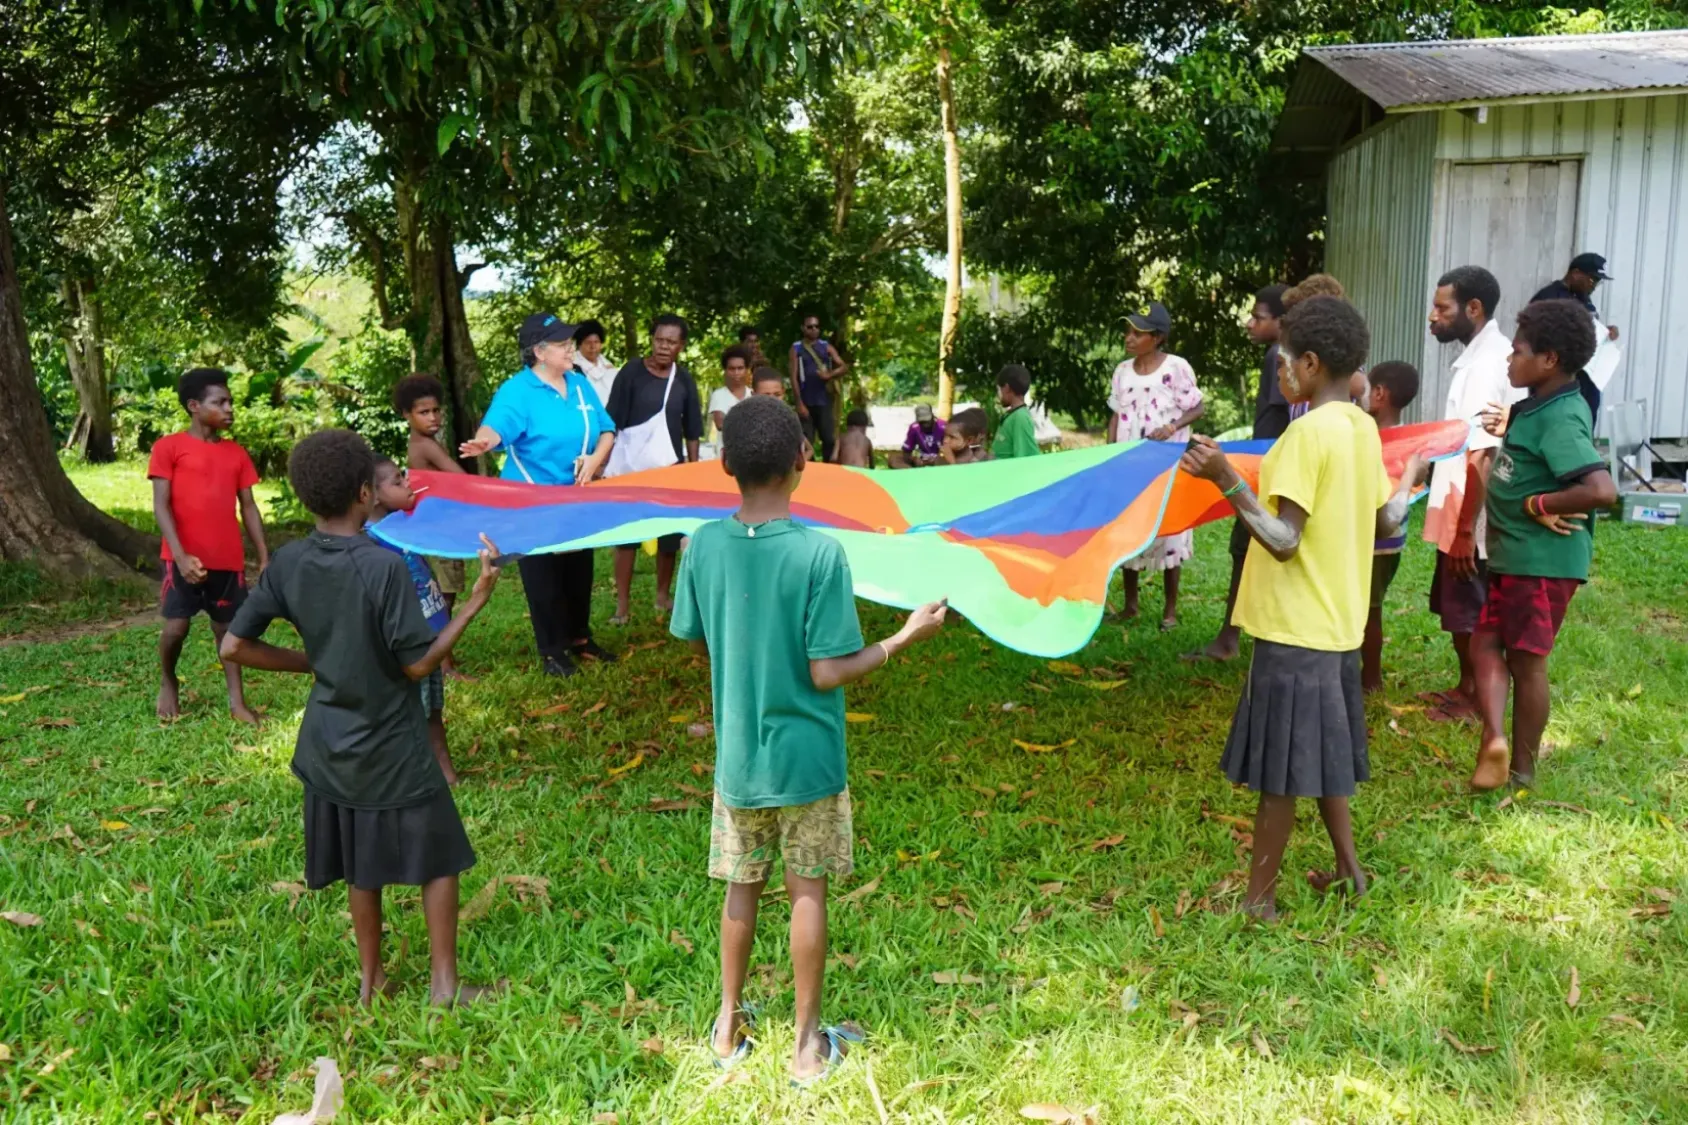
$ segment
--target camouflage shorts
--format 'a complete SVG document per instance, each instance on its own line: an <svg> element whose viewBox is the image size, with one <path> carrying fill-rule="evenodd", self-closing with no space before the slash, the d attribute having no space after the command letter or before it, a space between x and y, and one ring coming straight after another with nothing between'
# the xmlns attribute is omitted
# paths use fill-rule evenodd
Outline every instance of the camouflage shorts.
<svg viewBox="0 0 1688 1125"><path fill-rule="evenodd" d="M743 809L725 805L717 792L713 804L709 869L710 877L734 883L756 883L768 879L777 847L787 872L804 878L845 877L853 873L851 799L847 791L801 806Z"/></svg>
<svg viewBox="0 0 1688 1125"><path fill-rule="evenodd" d="M460 594L466 589L466 568L464 560L452 558L428 557L429 566L443 594Z"/></svg>

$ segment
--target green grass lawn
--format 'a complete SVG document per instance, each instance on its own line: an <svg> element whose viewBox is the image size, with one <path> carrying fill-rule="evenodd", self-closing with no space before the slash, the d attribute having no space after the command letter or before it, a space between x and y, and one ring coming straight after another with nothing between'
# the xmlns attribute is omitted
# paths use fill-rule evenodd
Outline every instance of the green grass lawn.
<svg viewBox="0 0 1688 1125"><path fill-rule="evenodd" d="M302 895L301 793L287 766L306 681L253 673L248 695L268 716L256 734L227 720L207 629L197 626L184 661L185 720L164 728L153 719L155 627L0 650L0 910L39 914L40 926L0 925L0 1102L9 1121L255 1118L309 1104L311 1060L333 1055L346 1075L349 1120L627 1122L1007 1122L1028 1102L1100 1107L1100 1121L1688 1121L1688 613L1681 532L1602 525L1596 579L1575 601L1552 668L1557 700L1538 790L1509 800L1465 793L1475 734L1426 722L1413 694L1449 683L1453 658L1422 606L1430 555L1411 551L1390 600L1389 691L1372 705L1374 780L1355 801L1356 828L1375 889L1354 907L1318 899L1296 875L1331 859L1310 802L1285 863L1284 923L1265 929L1230 911L1248 851L1231 826L1254 807L1215 765L1244 669L1179 663L1217 624L1227 567L1223 525L1200 532L1180 630L1158 634L1158 585L1146 590L1144 626L1104 629L1068 670L1000 649L962 624L850 692L852 773L859 873L834 894L827 1018L859 1020L873 1037L829 1085L808 1093L787 1087L792 1018L781 894L769 892L750 993L764 1008L763 1044L739 1082L722 1083L701 1040L716 1005L718 888L706 879L711 743L687 732L710 707L707 670L649 619L600 635L629 657L561 684L535 674L521 593L512 574L460 650L479 683L450 685L447 715L457 762L472 771L457 797L481 861L464 880L464 901L503 875L549 879L546 895L504 885L460 936L468 979L510 978L510 994L487 1007L442 1015L426 1008L426 940L415 890L390 894L388 960L403 997L363 1013L343 889ZM870 637L893 629L892 613L862 604ZM690 797L697 807L654 813L652 801ZM606 557L596 608L610 611Z"/></svg>

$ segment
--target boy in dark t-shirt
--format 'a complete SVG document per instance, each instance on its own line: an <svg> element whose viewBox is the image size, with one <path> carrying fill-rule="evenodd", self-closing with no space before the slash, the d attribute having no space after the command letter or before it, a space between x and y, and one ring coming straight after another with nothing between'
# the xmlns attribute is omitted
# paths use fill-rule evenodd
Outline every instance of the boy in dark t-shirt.
<svg viewBox="0 0 1688 1125"><path fill-rule="evenodd" d="M1533 784L1535 760L1549 712L1548 660L1572 596L1587 579L1593 555L1587 514L1616 502L1616 487L1591 439L1591 417L1576 378L1596 350L1592 317L1574 301L1556 300L1534 303L1519 311L1508 371L1512 387L1529 389L1528 398L1514 404L1489 477L1486 501L1489 586L1471 646L1482 735L1471 787L1478 790L1498 789L1510 780L1525 787ZM1510 747L1504 725L1509 685L1514 698Z"/></svg>
<svg viewBox="0 0 1688 1125"><path fill-rule="evenodd" d="M430 945L432 1002L444 1006L480 999L485 990L460 984L455 961L459 876L476 861L445 778L428 744L427 721L416 686L437 669L469 623L485 606L497 581L496 550L483 535L479 577L460 611L436 636L422 614L411 576L401 556L375 545L362 533L374 500L375 455L361 437L343 429L308 435L291 453L288 473L297 496L317 519L313 533L280 549L230 626L221 650L222 659L256 669L312 675L313 680L298 735L291 769L304 785L305 883L314 890L345 880L361 968L361 1002L391 991L381 961L381 893L385 884L420 885ZM260 638L277 617L292 622L303 642L303 651L273 646Z"/></svg>
<svg viewBox="0 0 1688 1125"><path fill-rule="evenodd" d="M252 491L259 475L244 448L222 436L234 420L226 371L199 367L184 374L178 383L178 398L190 418L189 429L160 439L151 451L147 473L152 482L154 515L160 530L164 577L161 592L161 611L164 621L159 644L161 679L155 710L159 718L173 721L179 714L178 661L194 615L205 611L218 645L246 594L241 524L252 541L261 571L267 564L268 552L260 515ZM239 667L224 663L230 713L239 721L257 723L257 717L245 703Z"/></svg>
<svg viewBox="0 0 1688 1125"><path fill-rule="evenodd" d="M450 608L428 561L415 553L393 545L376 535L370 535L376 544L398 554L404 561L414 586L422 612L431 630L437 635L450 620ZM372 527L393 512L408 512L415 507L416 495L409 485L406 472L389 459L380 457L376 462L374 498L368 527ZM450 758L443 715L444 699L444 666L431 673L421 684L421 695L428 718L430 744L449 785L457 786L459 779Z"/></svg>

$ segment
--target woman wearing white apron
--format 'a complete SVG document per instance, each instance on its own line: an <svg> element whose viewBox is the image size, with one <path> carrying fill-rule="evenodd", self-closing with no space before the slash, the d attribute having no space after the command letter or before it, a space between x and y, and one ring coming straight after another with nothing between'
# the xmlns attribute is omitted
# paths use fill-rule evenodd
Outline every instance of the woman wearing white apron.
<svg viewBox="0 0 1688 1125"><path fill-rule="evenodd" d="M475 437L460 446L460 455L474 458L495 450L505 451L502 478L551 485L580 485L593 480L605 467L616 439L615 428L587 377L574 368L574 326L549 313L534 313L523 322L518 338L525 367L500 385ZM610 662L615 658L592 640L590 620L594 554L592 550L524 555L518 562L538 653L546 674L565 677L575 674L579 658Z"/></svg>
<svg viewBox="0 0 1688 1125"><path fill-rule="evenodd" d="M683 460L696 462L702 435L701 405L695 379L678 358L686 343L687 323L677 315L665 314L652 320L649 356L631 360L618 374L606 407L619 435L609 465L608 476L665 467ZM658 539L656 607L664 613L672 609L672 585L682 536L675 534ZM630 590L637 550L635 546L618 547L615 566L617 605L612 624L625 624L630 617Z"/></svg>

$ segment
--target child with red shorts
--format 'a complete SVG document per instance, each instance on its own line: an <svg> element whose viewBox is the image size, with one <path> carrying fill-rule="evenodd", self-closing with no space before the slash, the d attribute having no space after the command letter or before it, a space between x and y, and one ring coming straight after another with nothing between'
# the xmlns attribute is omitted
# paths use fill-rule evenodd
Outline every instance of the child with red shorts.
<svg viewBox="0 0 1688 1125"><path fill-rule="evenodd" d="M193 618L202 611L208 616L218 646L246 596L242 523L254 547L260 572L267 566L268 554L261 517L251 490L259 478L252 460L241 446L223 436L233 423L233 405L225 370L198 367L184 374L178 384L178 398L191 421L187 430L161 438L152 448L147 471L153 487L153 511L160 530L164 574L161 595L162 628L159 645L162 677L155 707L159 719L174 720L179 714L178 661ZM240 667L223 663L230 711L236 720L251 723L259 721L244 699Z"/></svg>
<svg viewBox="0 0 1688 1125"><path fill-rule="evenodd" d="M1504 426L1495 417L1490 432L1504 430L1504 440L1491 472L1487 494L1489 585L1471 648L1476 675L1477 702L1483 729L1472 789L1493 790L1508 782L1529 786L1549 710L1548 658L1576 587L1587 580L1593 550L1586 514L1616 501L1616 487L1592 441L1592 420L1575 379L1596 350L1591 315L1573 300L1532 303L1519 312L1508 371L1513 388L1528 388L1528 397L1513 405ZM1511 744L1503 733L1509 683L1514 693Z"/></svg>

